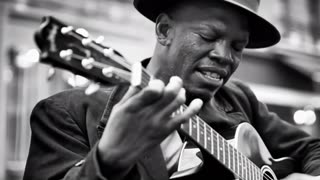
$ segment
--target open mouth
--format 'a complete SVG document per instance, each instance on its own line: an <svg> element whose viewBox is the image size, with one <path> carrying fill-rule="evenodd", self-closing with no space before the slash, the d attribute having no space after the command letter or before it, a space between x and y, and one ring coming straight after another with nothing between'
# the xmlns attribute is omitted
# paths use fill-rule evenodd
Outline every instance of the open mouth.
<svg viewBox="0 0 320 180"><path fill-rule="evenodd" d="M201 67L203 68L198 68L198 71L201 75L206 81L215 82L223 82L224 78L227 76L227 72L224 70L222 70L217 68Z"/></svg>
<svg viewBox="0 0 320 180"><path fill-rule="evenodd" d="M220 81L222 80L221 76L217 73L206 71L200 71L201 74L206 78L211 80Z"/></svg>

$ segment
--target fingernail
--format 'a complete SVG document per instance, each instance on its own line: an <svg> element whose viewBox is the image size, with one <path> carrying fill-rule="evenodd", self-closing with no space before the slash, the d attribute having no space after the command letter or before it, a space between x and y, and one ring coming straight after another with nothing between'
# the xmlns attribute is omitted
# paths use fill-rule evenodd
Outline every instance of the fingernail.
<svg viewBox="0 0 320 180"><path fill-rule="evenodd" d="M161 80L157 79L156 79L149 81L149 82L148 86L154 88L158 88L164 86L164 84Z"/></svg>
<svg viewBox="0 0 320 180"><path fill-rule="evenodd" d="M185 98L186 94L186 90L183 88L181 88L179 92L179 96L181 96Z"/></svg>
<svg viewBox="0 0 320 180"><path fill-rule="evenodd" d="M197 98L198 99L194 99L191 103L200 108L202 107L203 103L203 101L201 99Z"/></svg>
<svg viewBox="0 0 320 180"><path fill-rule="evenodd" d="M181 82L182 81L180 77L176 76L172 76L170 79L170 82Z"/></svg>

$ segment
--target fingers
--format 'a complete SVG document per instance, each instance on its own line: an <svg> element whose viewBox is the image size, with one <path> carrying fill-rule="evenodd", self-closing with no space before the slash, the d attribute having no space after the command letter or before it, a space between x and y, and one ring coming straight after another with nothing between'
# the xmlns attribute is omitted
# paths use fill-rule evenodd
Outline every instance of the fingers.
<svg viewBox="0 0 320 180"><path fill-rule="evenodd" d="M148 86L130 99L127 99L130 101L127 103L131 104L130 106L139 108L144 107L153 103L159 100L163 94L164 88L165 87L164 83L160 80L159 80L155 79L157 80L152 80L150 81Z"/></svg>
<svg viewBox="0 0 320 180"><path fill-rule="evenodd" d="M131 105L136 107L138 106L143 107L147 106L151 104L155 104L156 107L161 108L165 107L169 104L174 100L175 100L179 93L182 87L182 80L178 77L172 77L169 82L167 86L165 86L163 82L160 80L151 80L148 86L140 92L135 96L130 99L130 101Z"/></svg>
<svg viewBox="0 0 320 180"><path fill-rule="evenodd" d="M165 106L169 104L173 101L176 100L180 101L182 99L180 98L185 99L185 91L181 91L183 85L182 81L179 77L175 76L171 77L169 82L167 86L164 89L163 97L162 98L160 102L159 101L159 106ZM180 97L179 95L180 92Z"/></svg>
<svg viewBox="0 0 320 180"><path fill-rule="evenodd" d="M177 128L182 124L184 123L197 114L200 110L203 104L203 101L200 99L194 99L190 104L185 110L182 114L178 115L177 115L170 120L168 124L172 129L176 129Z"/></svg>
<svg viewBox="0 0 320 180"><path fill-rule="evenodd" d="M170 104L165 106L165 107L161 108L164 110L162 112L164 113L164 117L170 117L175 110L177 110L180 106L184 104L186 100L186 95L185 97L186 92L184 88L181 88L178 94L175 98Z"/></svg>

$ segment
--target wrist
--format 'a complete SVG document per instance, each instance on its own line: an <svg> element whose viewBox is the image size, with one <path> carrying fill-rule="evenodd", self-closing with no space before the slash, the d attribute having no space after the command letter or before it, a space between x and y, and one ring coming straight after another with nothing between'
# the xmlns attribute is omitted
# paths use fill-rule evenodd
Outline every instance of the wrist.
<svg viewBox="0 0 320 180"><path fill-rule="evenodd" d="M112 167L112 169L119 170L119 171L129 169L133 164L128 160L130 155L130 153L126 153L122 150L115 148L109 148L102 145L103 144L99 142L97 151L100 162L103 166Z"/></svg>
<svg viewBox="0 0 320 180"><path fill-rule="evenodd" d="M103 176L111 180L123 180L129 173L133 167L133 164L131 164L123 160L120 154L115 151L110 150L106 150L100 146L99 147L100 142L98 145L97 152L98 162L102 171Z"/></svg>

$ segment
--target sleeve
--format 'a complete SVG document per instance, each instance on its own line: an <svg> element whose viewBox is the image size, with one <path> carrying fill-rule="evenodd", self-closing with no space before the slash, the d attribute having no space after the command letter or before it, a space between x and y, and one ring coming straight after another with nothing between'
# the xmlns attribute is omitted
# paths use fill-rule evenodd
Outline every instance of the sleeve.
<svg viewBox="0 0 320 180"><path fill-rule="evenodd" d="M56 180L60 179L67 180L108 180L105 176L112 169L100 166L97 150L97 144L91 148L90 148L87 135L74 120L66 108L52 100L48 99L38 103L34 109L31 116L31 128L32 132L30 149L24 176L24 180ZM125 176L129 179L140 179L136 166Z"/></svg>
<svg viewBox="0 0 320 180"><path fill-rule="evenodd" d="M320 175L320 139L312 137L305 132L281 119L276 114L269 111L266 105L258 101L253 92L247 86L238 83L238 85L246 95L249 101L251 112L251 122L258 132L262 138L271 153L275 158L286 157L291 157L295 159L298 163L298 167L302 173L313 175Z"/></svg>

